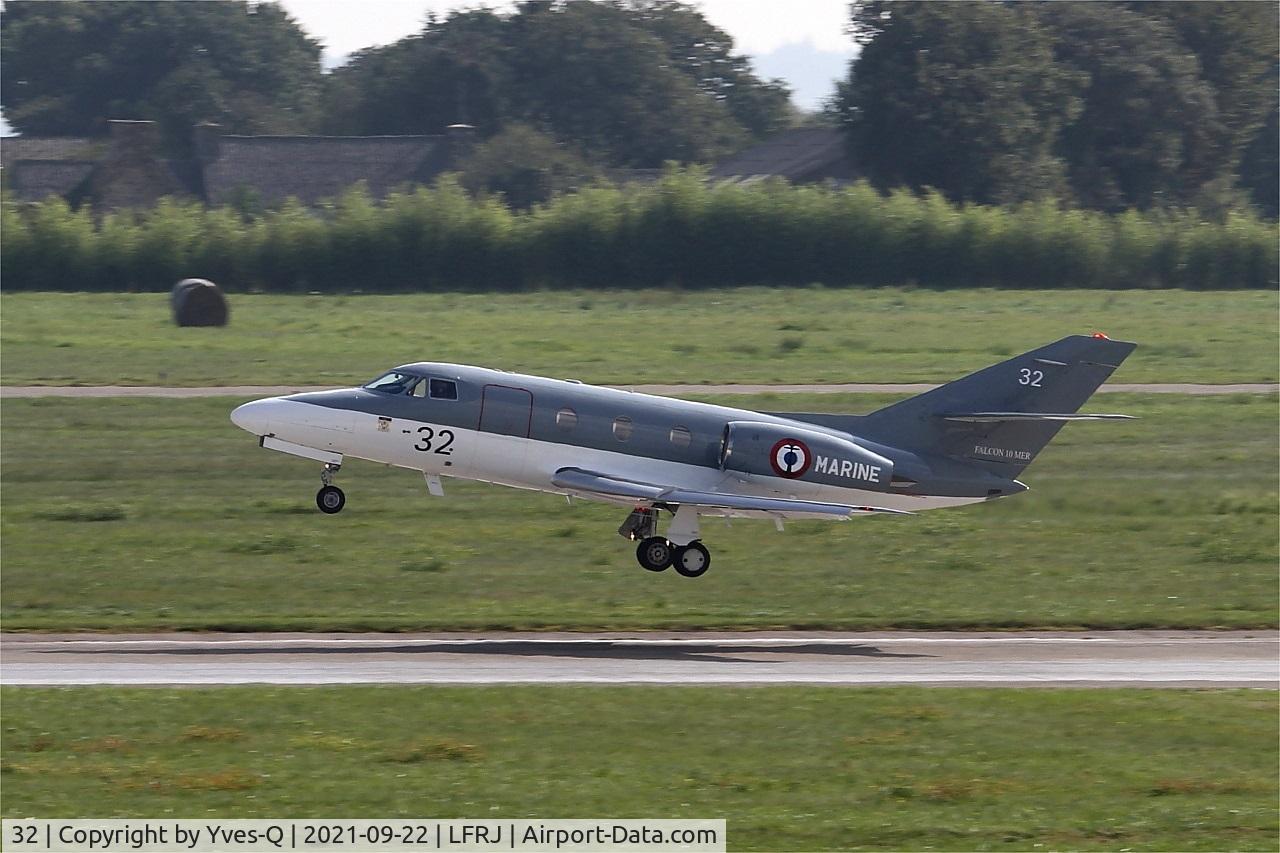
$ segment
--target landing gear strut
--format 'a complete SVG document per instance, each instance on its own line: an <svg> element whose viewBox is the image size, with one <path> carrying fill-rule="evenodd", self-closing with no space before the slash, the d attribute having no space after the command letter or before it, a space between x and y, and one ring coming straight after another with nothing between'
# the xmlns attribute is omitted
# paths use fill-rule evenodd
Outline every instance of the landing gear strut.
<svg viewBox="0 0 1280 853"><path fill-rule="evenodd" d="M326 514L334 514L340 512L345 507L345 496L342 490L332 484L333 476L339 469L338 465L325 464L321 476L323 486L316 494L316 502L319 509Z"/></svg>

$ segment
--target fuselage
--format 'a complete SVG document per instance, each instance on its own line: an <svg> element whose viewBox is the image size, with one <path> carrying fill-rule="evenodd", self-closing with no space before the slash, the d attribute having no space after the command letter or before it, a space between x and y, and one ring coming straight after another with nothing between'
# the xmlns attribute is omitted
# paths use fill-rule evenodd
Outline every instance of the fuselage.
<svg viewBox="0 0 1280 853"><path fill-rule="evenodd" d="M910 511L962 505L1021 490L988 475L957 466L954 462L891 446L813 422L742 409L463 365L426 362L404 365L364 387L272 397L236 408L231 420L253 434L317 452L310 458L332 460L357 458L422 472L561 494L577 494L552 482L557 471L572 467L653 484L673 484L699 491L851 504L865 504ZM800 435L820 435L855 444L864 453L857 461L815 452L803 477L731 469L726 463L726 442L733 424L767 425ZM862 459L887 461L882 473ZM412 379L398 385L394 375Z"/></svg>

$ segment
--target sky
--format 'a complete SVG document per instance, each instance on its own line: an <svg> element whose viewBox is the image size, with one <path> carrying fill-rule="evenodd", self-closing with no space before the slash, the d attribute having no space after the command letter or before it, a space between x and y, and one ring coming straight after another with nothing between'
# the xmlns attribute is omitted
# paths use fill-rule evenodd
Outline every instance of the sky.
<svg viewBox="0 0 1280 853"><path fill-rule="evenodd" d="M700 8L709 21L732 36L737 51L752 56L760 76L784 78L793 89L793 100L804 109L815 109L835 89L832 81L843 75L855 49L844 28L848 13L848 0L701 0L691 4ZM461 0L282 0L282 4L310 35L325 44L325 67L340 64L345 56L361 48L393 42L420 29L429 10L442 19L450 10L484 5L502 12L514 8L514 2L468 2Z"/></svg>
<svg viewBox="0 0 1280 853"><path fill-rule="evenodd" d="M848 0L696 0L691 4L701 9L711 23L733 36L736 51L751 56L757 73L764 78L782 78L791 87L795 104L806 110L818 109L834 89L834 80L843 76L855 50L844 30L848 12ZM325 47L324 62L326 69L341 64L347 55L365 47L390 43L418 31L430 10L443 19L451 9L484 6L508 12L515 2L469 2L457 0L282 0L282 4L299 24ZM11 134L9 126L0 117L0 134Z"/></svg>

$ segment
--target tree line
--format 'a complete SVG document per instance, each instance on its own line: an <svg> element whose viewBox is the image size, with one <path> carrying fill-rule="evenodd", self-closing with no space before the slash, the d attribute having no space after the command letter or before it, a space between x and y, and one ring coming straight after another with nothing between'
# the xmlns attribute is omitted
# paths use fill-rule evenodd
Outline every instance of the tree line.
<svg viewBox="0 0 1280 853"><path fill-rule="evenodd" d="M321 49L278 4L238 2L40 2L9 0L0 19L0 100L11 126L29 135L86 135L101 132L111 117L159 121L172 148L190 145L191 127L202 121L216 122L233 134L319 133L337 135L440 134L451 123L469 123L487 138L514 124L535 131L598 167L658 168L666 161L709 162L784 127L790 118L789 93L782 81L759 79L726 33L710 24L694 7L672 0L568 2L525 0L510 15L483 9L454 11L442 21L429 16L420 32L388 45L361 50L329 74L321 72Z"/></svg>
<svg viewBox="0 0 1280 853"><path fill-rule="evenodd" d="M1193 206L1209 212L1253 202L1275 217L1278 187L1277 71L1280 61L1276 4L1264 2L936 2L860 0L851 6L851 34L863 49L840 88L833 112L846 130L851 153L877 187L933 187L955 200L997 204L1049 198L1104 211Z"/></svg>
<svg viewBox="0 0 1280 853"><path fill-rule="evenodd" d="M749 186L707 182L703 170L669 170L656 185L595 185L520 212L492 197L474 197L451 177L374 202L360 185L316 214L294 202L251 219L234 210L166 200L152 210L93 215L55 198L30 206L0 205L0 280L5 290L166 290L182 277L208 277L230 290L377 292L674 286L688 288L746 285L802 286L817 282L833 286L916 285L930 287L1276 289L1279 240L1276 223L1236 211L1209 223L1193 211L1129 211L1117 214L1067 209L1048 199L1007 206L958 205L934 191L918 194L902 188L885 195L863 182L846 188L796 187L777 180Z"/></svg>

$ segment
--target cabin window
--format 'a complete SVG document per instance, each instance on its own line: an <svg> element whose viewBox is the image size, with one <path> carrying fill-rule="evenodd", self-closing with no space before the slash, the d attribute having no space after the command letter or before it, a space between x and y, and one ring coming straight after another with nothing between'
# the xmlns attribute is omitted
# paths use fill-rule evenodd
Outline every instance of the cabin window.
<svg viewBox="0 0 1280 853"><path fill-rule="evenodd" d="M631 436L633 429L633 422L631 418L624 416L620 416L614 419L612 428L614 437L620 441L627 441Z"/></svg>
<svg viewBox="0 0 1280 853"><path fill-rule="evenodd" d="M412 393L414 386L419 382L419 377L395 371L391 371L365 385L365 389L394 394L405 394Z"/></svg>
<svg viewBox="0 0 1280 853"><path fill-rule="evenodd" d="M578 416L575 410L571 408L566 407L557 411L555 418L556 426L561 430L567 432L571 431L577 426L578 420Z"/></svg>
<svg viewBox="0 0 1280 853"><path fill-rule="evenodd" d="M432 378L429 381L429 395L431 399L454 400L458 400L458 391L456 382L452 380Z"/></svg>
<svg viewBox="0 0 1280 853"><path fill-rule="evenodd" d="M686 448L690 446L692 438L690 430L683 426L674 426L670 432L670 440L673 445L680 448Z"/></svg>

